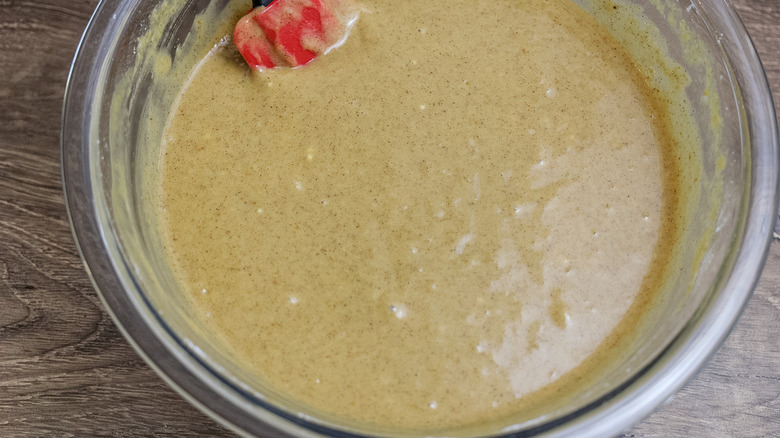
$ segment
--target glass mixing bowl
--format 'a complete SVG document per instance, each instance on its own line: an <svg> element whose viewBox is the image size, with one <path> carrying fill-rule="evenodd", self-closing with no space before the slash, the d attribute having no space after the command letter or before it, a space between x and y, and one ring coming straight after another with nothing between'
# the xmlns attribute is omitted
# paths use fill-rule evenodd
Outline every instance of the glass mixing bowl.
<svg viewBox="0 0 780 438"><path fill-rule="evenodd" d="M72 66L63 108L62 157L64 187L70 219L84 263L109 313L139 354L174 388L196 406L233 430L250 435L344 436L417 435L409 431L391 431L344 423L313 412L260 384L221 349L215 337L200 328L167 263L149 202L154 196L155 147L159 148L162 130L150 128L145 115L149 107L169 108L176 95L156 87L154 70L163 71L179 61L177 54L202 10L228 1L179 1L180 7L158 7L162 0L101 1L84 34ZM686 232L678 274L648 316L641 332L622 358L606 370L598 381L542 414L494 424L491 429L446 431L448 436L487 435L609 436L631 426L665 402L697 372L730 332L758 279L767 252L777 207L778 169L778 134L772 98L759 58L734 9L724 0L637 1L633 2L653 25L643 34L668 50L668 56L686 70L692 79L685 89L702 142L702 197ZM167 59L151 59L152 50L167 53ZM600 2L581 0L583 7L592 9ZM162 22L157 33L148 30Z"/></svg>

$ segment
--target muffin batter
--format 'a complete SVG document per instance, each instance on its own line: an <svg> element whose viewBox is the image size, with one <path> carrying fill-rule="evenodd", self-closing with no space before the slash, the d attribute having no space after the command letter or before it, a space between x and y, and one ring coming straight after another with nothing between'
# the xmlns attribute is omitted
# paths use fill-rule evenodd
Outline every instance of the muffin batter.
<svg viewBox="0 0 780 438"><path fill-rule="evenodd" d="M568 0L432 0L412 6L389 0L363 0L361 16L345 45L301 69L251 72L229 45L215 49L193 73L170 116L164 139L160 215L165 228L168 249L185 289L209 325L249 368L275 389L325 414L381 426L433 431L508 416L594 370L615 339L627 335L663 277L663 261L677 236L678 178L663 108L618 43L585 12Z"/></svg>

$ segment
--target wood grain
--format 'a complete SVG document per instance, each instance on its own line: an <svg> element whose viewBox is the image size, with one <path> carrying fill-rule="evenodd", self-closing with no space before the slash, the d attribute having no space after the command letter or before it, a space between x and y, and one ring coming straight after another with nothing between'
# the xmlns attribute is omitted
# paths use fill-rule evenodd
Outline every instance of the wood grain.
<svg viewBox="0 0 780 438"><path fill-rule="evenodd" d="M161 381L121 336L102 307L79 260L66 217L59 171L59 138L61 105L68 69L81 34L97 0L52 0L26 1L0 0L0 436L229 436L233 435L189 405ZM780 243L774 243L762 278L736 329L703 371L668 404L623 435L627 437L780 437ZM774 93L780 96L780 3L776 0L739 0L734 2L761 54Z"/></svg>

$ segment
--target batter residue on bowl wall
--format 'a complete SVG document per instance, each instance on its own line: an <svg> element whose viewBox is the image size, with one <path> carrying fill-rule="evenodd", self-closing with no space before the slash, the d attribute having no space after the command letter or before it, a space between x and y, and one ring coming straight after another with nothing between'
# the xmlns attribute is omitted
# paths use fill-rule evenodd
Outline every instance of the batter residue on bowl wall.
<svg viewBox="0 0 780 438"><path fill-rule="evenodd" d="M582 9L567 0L432 1L407 7L390 0L363 0L363 13L345 45L302 69L252 73L228 46L216 49L196 68L173 109L164 135L160 207L167 248L187 292L208 325L248 367L279 391L328 414L381 426L433 430L505 417L591 373L616 339L627 335L660 283L679 230L681 177L664 105L645 82L617 41Z"/></svg>

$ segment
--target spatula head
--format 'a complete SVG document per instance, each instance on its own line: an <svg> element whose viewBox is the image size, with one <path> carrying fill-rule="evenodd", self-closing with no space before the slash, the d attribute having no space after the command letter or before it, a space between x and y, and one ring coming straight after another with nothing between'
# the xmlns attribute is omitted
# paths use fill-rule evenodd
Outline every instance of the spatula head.
<svg viewBox="0 0 780 438"><path fill-rule="evenodd" d="M233 37L234 43L251 68L267 69L278 67L295 67L307 64L342 40L347 30L347 24L345 20L349 14L349 8L344 0L276 0L268 6L255 8L237 23Z"/></svg>

